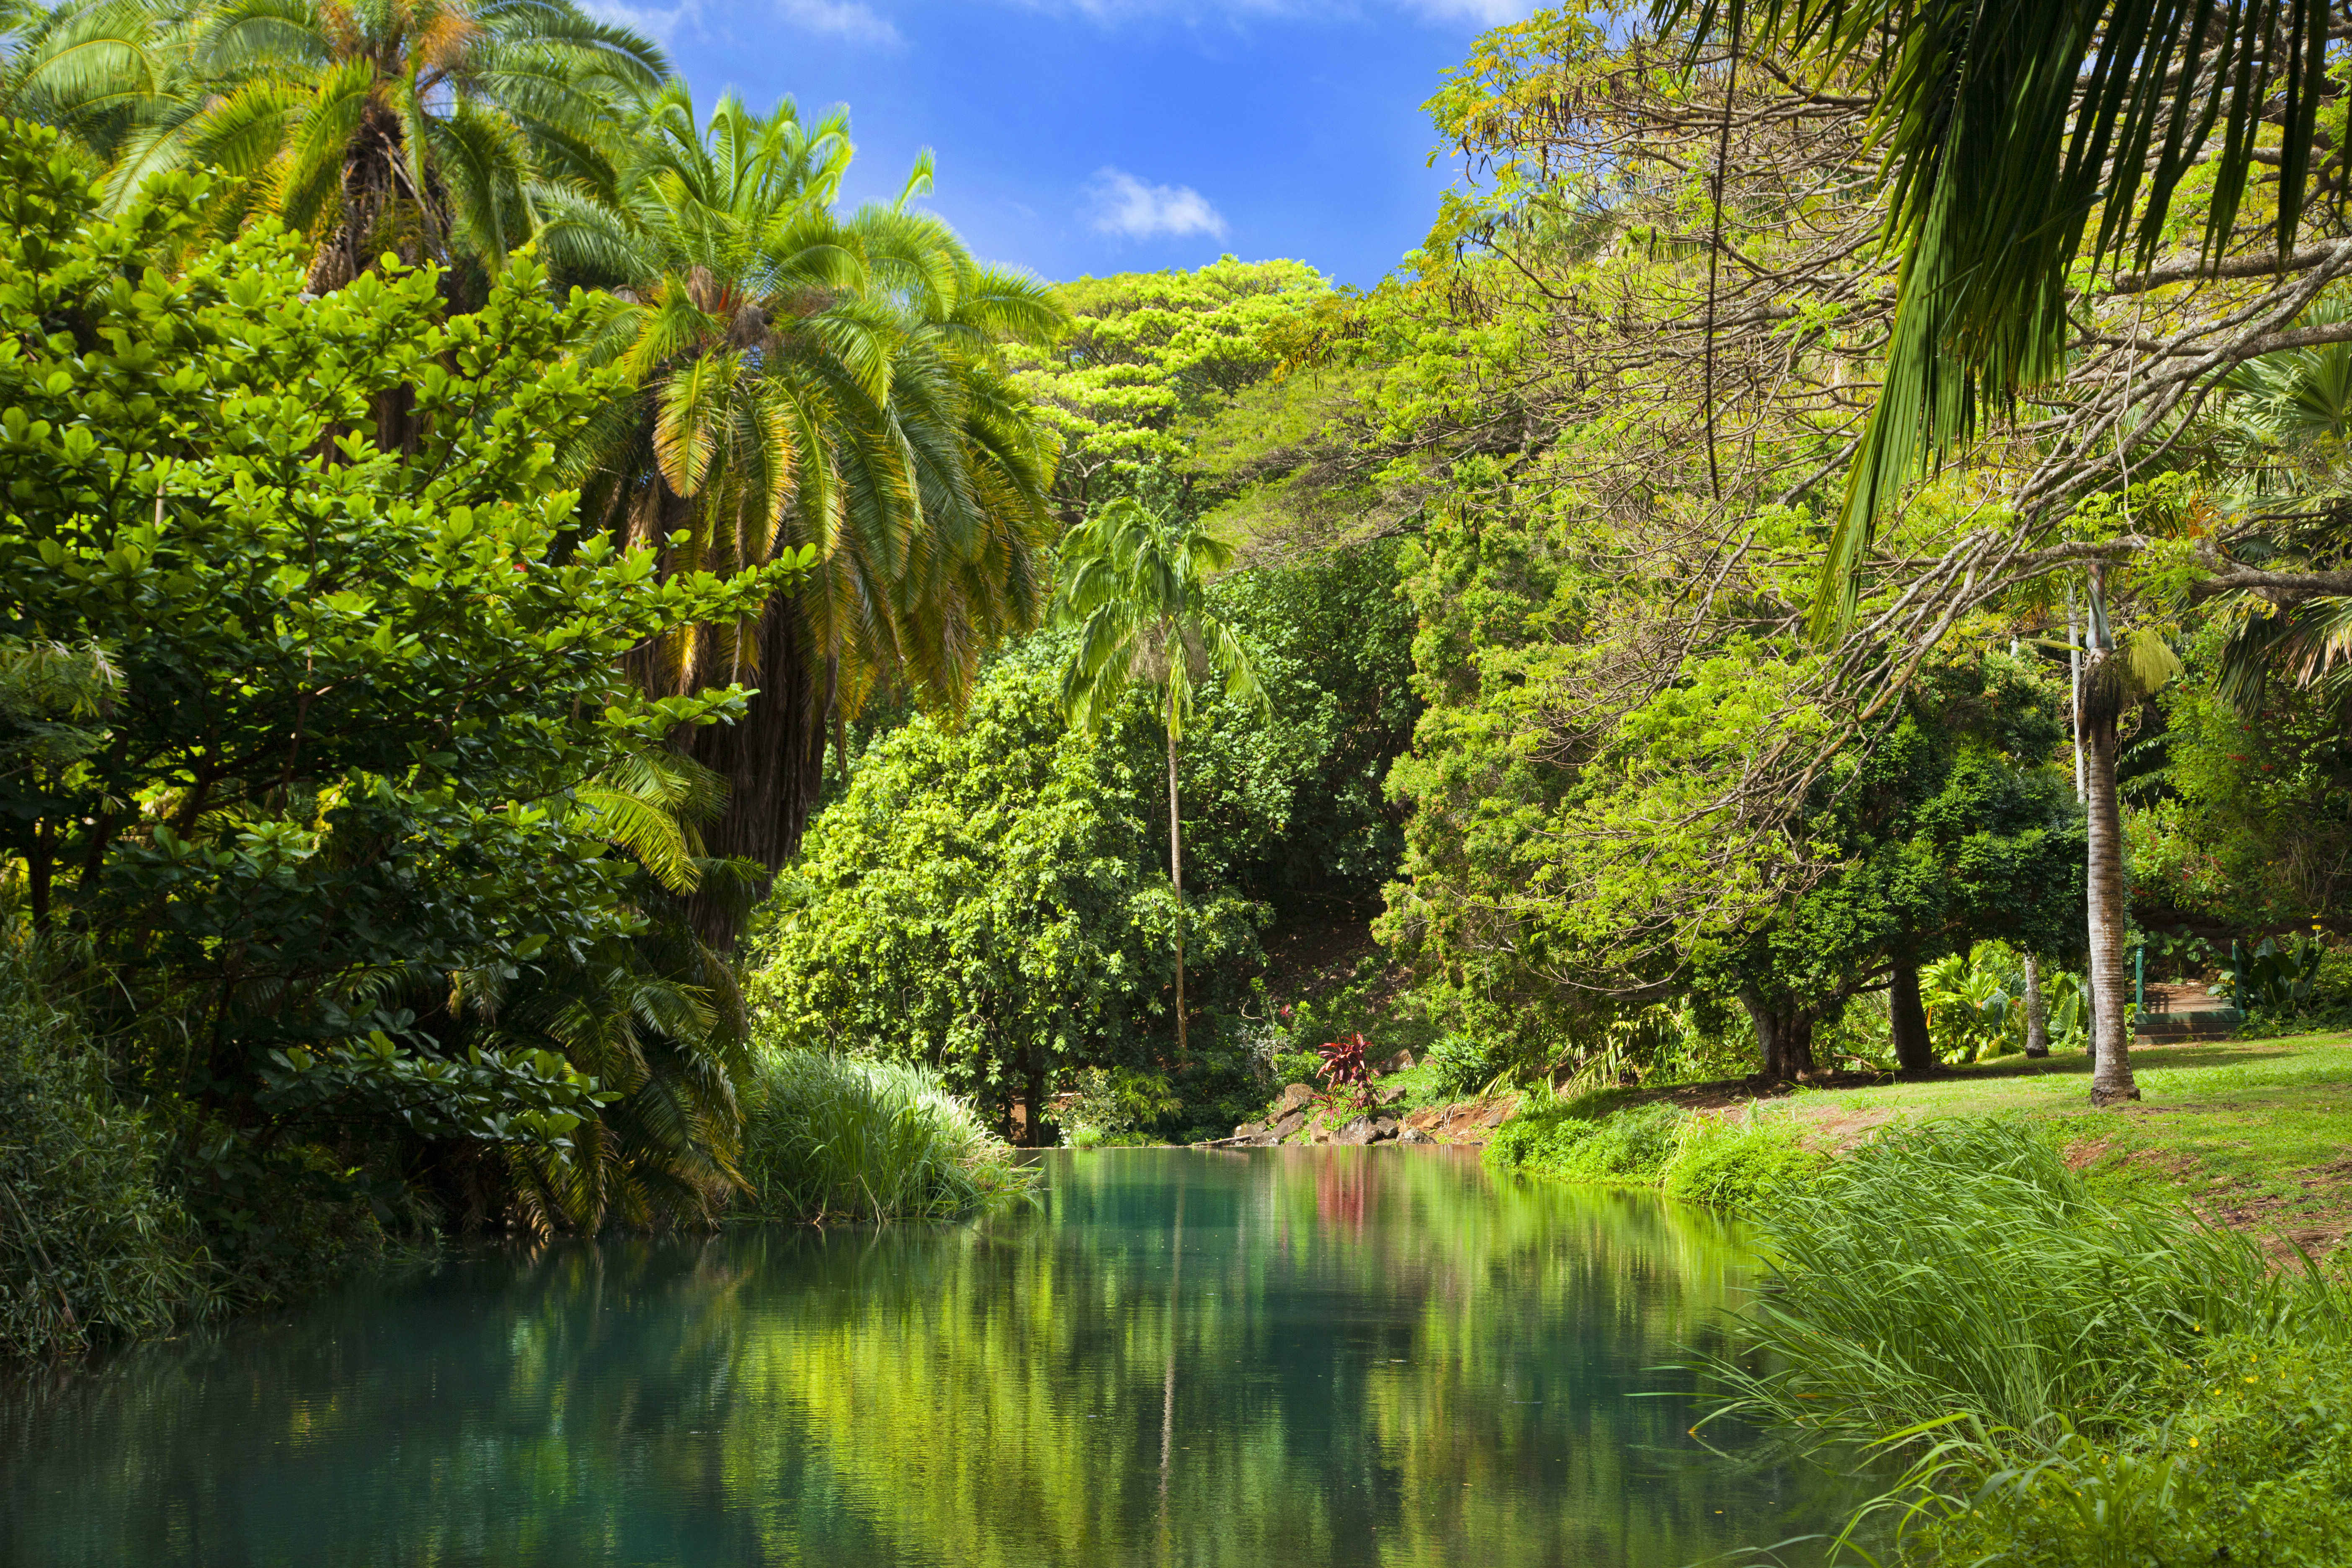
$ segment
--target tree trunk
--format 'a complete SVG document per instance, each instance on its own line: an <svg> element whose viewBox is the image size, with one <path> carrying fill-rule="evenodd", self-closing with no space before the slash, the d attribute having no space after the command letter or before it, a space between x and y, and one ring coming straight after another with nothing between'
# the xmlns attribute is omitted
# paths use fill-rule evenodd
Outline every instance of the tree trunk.
<svg viewBox="0 0 2352 1568"><path fill-rule="evenodd" d="M703 831L706 847L712 856L751 860L762 870L751 892L722 888L695 892L686 900L688 914L702 940L723 953L731 952L748 911L766 892L775 874L797 854L814 805L821 793L831 693L822 689L798 607L788 595L771 600L758 626L758 668L744 671L744 683L757 687L740 721L693 729L679 741L681 750L727 781L727 804ZM728 676L720 668L688 682L647 680L656 690L690 689Z"/></svg>
<svg viewBox="0 0 2352 1568"><path fill-rule="evenodd" d="M1175 962L1174 992L1178 1061L1181 1067L1187 1061L1188 1039L1185 997L1184 938L1184 911L1181 864L1181 838L1176 737L1173 723L1167 727L1167 747L1171 882L1175 901Z"/></svg>
<svg viewBox="0 0 2352 1568"><path fill-rule="evenodd" d="M2050 1051L2046 1004L2039 983L2038 960L2029 952L2023 960L2026 1015L2026 1037L2024 1053L2028 1058L2048 1058Z"/></svg>
<svg viewBox="0 0 2352 1568"><path fill-rule="evenodd" d="M1769 1005L1754 989L1742 989L1738 997L1753 1021L1760 1049L1763 1076L1777 1081L1793 1081L1811 1075L1814 1066L1811 1047L1814 1016L1804 1010L1779 1011Z"/></svg>
<svg viewBox="0 0 2352 1568"><path fill-rule="evenodd" d="M1894 967L1889 995L1894 1044L1898 1064L1906 1072L1930 1071L1937 1066L1921 996L1918 972L1915 964L1901 962Z"/></svg>
<svg viewBox="0 0 2352 1568"><path fill-rule="evenodd" d="M1045 1060L1045 1046L1039 1044L1032 1047L1025 1074L1024 1096L1027 1111L1024 1139L1026 1146L1043 1146L1045 1141L1045 1127L1047 1095L1047 1075Z"/></svg>
<svg viewBox="0 0 2352 1568"><path fill-rule="evenodd" d="M2116 780L2117 741L2116 716L2100 712L2101 704L2088 704L2082 723L2086 784L2088 917L2091 990L2095 1008L2091 1035L2095 1055L2092 1090L2095 1107L2140 1099L2130 1068L2126 1026L2125 931L2127 919L2120 816ZM2085 672L2085 688L2097 684L2098 665L2117 656L2112 648L2093 650Z"/></svg>

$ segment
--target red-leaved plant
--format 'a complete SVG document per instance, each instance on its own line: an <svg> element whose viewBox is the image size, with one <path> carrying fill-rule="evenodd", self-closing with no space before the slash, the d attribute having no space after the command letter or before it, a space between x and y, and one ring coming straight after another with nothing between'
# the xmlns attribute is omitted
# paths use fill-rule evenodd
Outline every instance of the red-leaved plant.
<svg viewBox="0 0 2352 1568"><path fill-rule="evenodd" d="M1327 1081L1328 1097L1334 1104L1351 1103L1358 1110L1369 1109L1373 1102L1370 1065L1367 1058L1367 1041L1360 1032L1342 1041L1326 1043L1318 1049L1323 1062L1318 1071Z"/></svg>

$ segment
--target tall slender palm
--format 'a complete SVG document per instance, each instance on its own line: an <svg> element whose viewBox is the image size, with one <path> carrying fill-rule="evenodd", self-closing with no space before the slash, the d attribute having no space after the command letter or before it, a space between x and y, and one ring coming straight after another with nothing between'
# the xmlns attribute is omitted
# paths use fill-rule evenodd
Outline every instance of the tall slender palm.
<svg viewBox="0 0 2352 1568"><path fill-rule="evenodd" d="M673 569L760 564L784 550L814 549L814 573L804 586L741 625L696 627L644 657L638 674L660 691L739 679L758 689L742 723L698 731L683 743L730 784L730 802L709 835L715 851L775 871L794 851L819 789L828 720L882 674L941 701L961 698L987 645L1041 615L1052 437L996 361L1004 339L1045 340L1061 329L1062 314L1034 280L977 265L945 225L905 206L929 181L925 159L896 203L840 216L833 205L851 150L839 116L804 125L790 102L761 117L729 97L702 122L683 86L672 85L648 105L612 203L555 187L536 193L545 251L563 274L609 289L615 302L600 351L626 367L638 391L612 408L579 457L592 513L618 533L661 545ZM739 913L717 898L701 896L695 920L714 942L731 940Z"/></svg>
<svg viewBox="0 0 2352 1568"><path fill-rule="evenodd" d="M1232 550L1193 521L1156 510L1132 498L1120 497L1097 509L1063 544L1066 577L1056 617L1080 633L1060 688L1066 712L1072 725L1097 731L1130 688L1139 682L1152 689L1165 738L1171 884L1176 901L1174 1005L1180 1061L1189 1043L1184 993L1184 933L1178 756L1196 680L1213 674L1230 695L1268 710L1270 703L1239 635L1207 606L1208 577L1229 562Z"/></svg>
<svg viewBox="0 0 2352 1568"><path fill-rule="evenodd" d="M229 176L232 197L220 210L226 220L263 212L280 218L316 245L311 284L321 291L341 286L390 251L411 262L496 264L535 226L528 189L534 180L609 186L613 172L605 145L620 102L664 79L667 62L652 42L560 0L226 0L177 6L159 0L79 0L27 30L10 73L16 91L40 112L74 131L109 165L110 198L120 204L158 171L204 165Z"/></svg>

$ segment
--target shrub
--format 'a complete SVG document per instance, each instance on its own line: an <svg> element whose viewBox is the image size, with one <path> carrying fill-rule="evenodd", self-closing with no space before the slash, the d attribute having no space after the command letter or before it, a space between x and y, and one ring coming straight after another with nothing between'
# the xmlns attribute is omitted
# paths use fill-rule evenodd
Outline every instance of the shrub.
<svg viewBox="0 0 2352 1568"><path fill-rule="evenodd" d="M77 1352L97 1342L152 1336L213 1310L220 1300L193 1222L158 1177L164 1139L149 1117L117 1101L100 1058L68 1016L45 1002L26 973L22 952L0 953L0 1358Z"/></svg>
<svg viewBox="0 0 2352 1568"><path fill-rule="evenodd" d="M1664 1174L1664 1185L1668 1194L1681 1200L1740 1210L1759 1210L1822 1172L1830 1157L1803 1144L1793 1127L1781 1123L1748 1124L1693 1120Z"/></svg>
<svg viewBox="0 0 2352 1568"><path fill-rule="evenodd" d="M1425 1059L1433 1070L1435 1085L1441 1093L1458 1098L1477 1095L1514 1065L1510 1052L1501 1044L1459 1032L1449 1032L1430 1044Z"/></svg>
<svg viewBox="0 0 2352 1568"><path fill-rule="evenodd" d="M741 1169L746 1189L743 1208L752 1217L809 1221L957 1217L1024 1184L1005 1146L986 1131L967 1102L947 1092L930 1068L788 1048L761 1054L747 1096Z"/></svg>
<svg viewBox="0 0 2352 1568"><path fill-rule="evenodd" d="M1321 1063L1317 1053L1310 1051L1281 1051L1275 1056L1273 1065L1275 1079L1278 1085L1286 1086L1292 1083L1318 1083Z"/></svg>
<svg viewBox="0 0 2352 1568"><path fill-rule="evenodd" d="M1135 1137L1137 1142L1150 1142L1137 1135L1182 1109L1181 1101L1165 1075L1136 1069L1089 1068L1075 1075L1072 1097L1059 1116L1069 1131L1068 1142L1075 1147L1089 1147Z"/></svg>
<svg viewBox="0 0 2352 1568"><path fill-rule="evenodd" d="M1593 1102L1601 1097L1589 1098L1524 1112L1503 1124L1486 1148L1486 1160L1494 1166L1570 1181L1620 1185L1661 1185L1691 1116L1671 1105L1653 1104L1610 1114Z"/></svg>

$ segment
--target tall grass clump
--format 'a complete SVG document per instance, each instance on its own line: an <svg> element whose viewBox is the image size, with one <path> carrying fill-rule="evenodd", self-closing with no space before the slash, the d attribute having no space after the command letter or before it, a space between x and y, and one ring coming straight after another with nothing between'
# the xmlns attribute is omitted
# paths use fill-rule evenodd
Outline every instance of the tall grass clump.
<svg viewBox="0 0 2352 1568"><path fill-rule="evenodd" d="M988 1131L967 1103L946 1090L936 1075L923 1068L798 1049L762 1052L747 1097L740 1171L747 1187L742 1207L754 1217L822 1223L830 1220L944 1219L967 1215L1024 1184L1005 1144Z"/></svg>
<svg viewBox="0 0 2352 1568"><path fill-rule="evenodd" d="M2145 1407L2153 1383L2216 1334L2275 1335L2295 1323L2342 1323L2346 1297L2313 1272L2277 1273L2251 1238L2196 1222L2181 1211L2102 1202L2034 1129L2002 1119L1937 1121L1883 1134L1782 1195L1763 1215L1767 1285L1742 1325L1746 1349L1765 1353L1718 1366L1742 1414L1808 1429L1829 1438L1874 1443L1908 1427L1962 1415L1985 1426L2052 1438L2063 1427L2095 1435L2114 1432Z"/></svg>
<svg viewBox="0 0 2352 1568"><path fill-rule="evenodd" d="M2315 1507L2337 1512L2352 1483L2352 1292L2312 1265L2277 1270L2252 1238L2206 1225L2180 1209L2105 1200L2067 1167L2057 1148L2031 1126L2000 1119L1896 1127L1780 1196L1761 1214L1764 1289L1736 1327L1733 1351L1704 1364L1728 1395L1716 1413L1775 1426L1802 1446L1894 1457L1904 1467L1898 1483L1857 1510L1840 1543L1892 1510L1901 1561L2136 1565L2343 1563L2340 1543L2312 1522Z"/></svg>
<svg viewBox="0 0 2352 1568"><path fill-rule="evenodd" d="M0 1359L62 1354L162 1333L218 1308L222 1297L195 1226L162 1175L165 1134L149 1115L118 1099L102 1059L70 1013L48 1000L36 973L38 954L23 943L0 946Z"/></svg>

